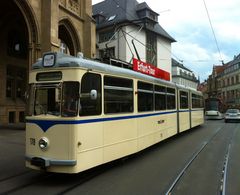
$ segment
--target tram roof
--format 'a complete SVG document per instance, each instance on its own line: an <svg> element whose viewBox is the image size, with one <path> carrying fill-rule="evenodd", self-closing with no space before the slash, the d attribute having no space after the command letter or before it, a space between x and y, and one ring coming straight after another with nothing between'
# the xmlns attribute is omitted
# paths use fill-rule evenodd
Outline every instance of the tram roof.
<svg viewBox="0 0 240 195"><path fill-rule="evenodd" d="M53 70L56 68L65 68L69 67L74 68L80 68L85 69L91 71L95 71L103 73L110 74L113 76L122 76L132 78L134 78L148 82L151 82L157 84L161 84L174 87L182 88L197 92L197 91L191 88L185 88L174 83L157 78L140 73L129 69L117 67L112 65L107 64L92 60L83 58L84 57L76 57L61 53L57 52L46 52L48 53L44 53L43 58L41 58L35 63L32 66L34 70L38 69L45 70ZM55 56L54 63L52 66L45 67L43 62L46 55L47 56L50 55Z"/></svg>

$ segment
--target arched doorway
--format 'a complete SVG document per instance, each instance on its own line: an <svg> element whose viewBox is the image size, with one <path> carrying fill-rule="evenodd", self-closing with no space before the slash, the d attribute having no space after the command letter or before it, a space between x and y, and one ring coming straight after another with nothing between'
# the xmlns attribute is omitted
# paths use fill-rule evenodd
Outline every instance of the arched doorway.
<svg viewBox="0 0 240 195"><path fill-rule="evenodd" d="M70 54L71 55L76 56L77 52L81 51L80 50L80 46L78 37L74 27L71 22L67 19L64 19L59 22L58 36L60 40L60 51L64 53Z"/></svg>
<svg viewBox="0 0 240 195"><path fill-rule="evenodd" d="M9 0L7 1L0 1L0 43L1 41L0 50L0 81L1 85L0 92L0 124L7 124L24 123L25 119L25 107L26 105L24 96L26 91L28 81L28 77L30 58L30 46L32 42L36 40L36 37L34 40L29 34L29 26L35 26L29 23L26 19L26 15L23 15L23 10L30 12L30 10L26 10L27 6L25 1L20 4L19 0Z"/></svg>

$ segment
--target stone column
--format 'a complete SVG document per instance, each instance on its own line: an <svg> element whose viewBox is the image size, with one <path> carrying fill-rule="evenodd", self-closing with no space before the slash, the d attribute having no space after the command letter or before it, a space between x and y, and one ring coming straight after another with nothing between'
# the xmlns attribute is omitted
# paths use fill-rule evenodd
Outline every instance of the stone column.
<svg viewBox="0 0 240 195"><path fill-rule="evenodd" d="M41 44L42 53L49 51L59 51L59 47L58 30L58 19L59 5L59 1L57 0L42 0L42 7L41 26L42 46Z"/></svg>
<svg viewBox="0 0 240 195"><path fill-rule="evenodd" d="M88 36L84 36L83 43L84 43L83 50L84 55L89 58L95 58L96 54L96 26L94 21L92 17L92 1L90 0L85 0L84 2L84 6L83 6L86 11L84 15L84 25L83 34Z"/></svg>

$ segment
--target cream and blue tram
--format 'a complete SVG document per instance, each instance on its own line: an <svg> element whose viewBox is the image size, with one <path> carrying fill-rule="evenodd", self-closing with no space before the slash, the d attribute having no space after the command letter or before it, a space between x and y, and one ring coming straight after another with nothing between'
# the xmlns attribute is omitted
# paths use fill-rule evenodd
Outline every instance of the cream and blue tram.
<svg viewBox="0 0 240 195"><path fill-rule="evenodd" d="M59 53L50 53L43 54L43 58L34 64L30 73L29 78L28 115L26 119L26 166L33 169L43 169L50 172L73 173L77 173L111 161L140 151L165 139L203 123L203 119L202 96L200 92L190 89L127 69L116 67L98 62Z"/></svg>

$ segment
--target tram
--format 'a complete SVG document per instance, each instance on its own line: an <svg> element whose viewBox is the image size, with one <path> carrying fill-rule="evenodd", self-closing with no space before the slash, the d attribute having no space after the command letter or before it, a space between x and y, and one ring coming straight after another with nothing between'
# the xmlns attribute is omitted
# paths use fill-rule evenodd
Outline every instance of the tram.
<svg viewBox="0 0 240 195"><path fill-rule="evenodd" d="M26 119L26 166L33 169L64 173L77 173L91 168L138 152L172 136L204 123L204 116L202 94L195 90L181 86L134 71L109 65L79 57L75 57L64 54L48 52L44 54L42 59L34 64L29 76L28 111Z"/></svg>
<svg viewBox="0 0 240 195"><path fill-rule="evenodd" d="M210 97L212 98L207 98L205 101L205 115L206 119L223 119L224 117L224 105L220 99L218 98Z"/></svg>

